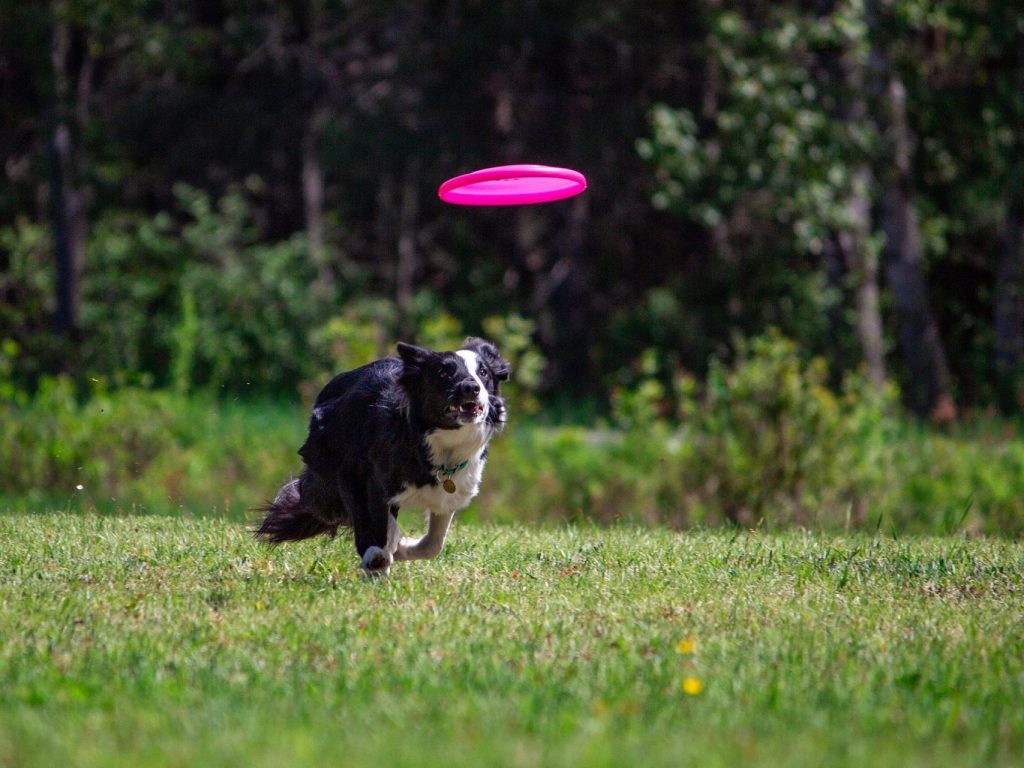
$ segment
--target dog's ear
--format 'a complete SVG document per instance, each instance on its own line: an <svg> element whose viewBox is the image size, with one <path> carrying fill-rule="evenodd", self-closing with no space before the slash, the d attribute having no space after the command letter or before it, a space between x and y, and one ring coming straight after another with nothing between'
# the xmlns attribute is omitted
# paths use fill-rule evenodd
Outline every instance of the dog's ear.
<svg viewBox="0 0 1024 768"><path fill-rule="evenodd" d="M429 350L424 348L401 342L397 342L397 351L400 358L407 367L419 368L423 366L433 353Z"/></svg>
<svg viewBox="0 0 1024 768"><path fill-rule="evenodd" d="M500 354L495 345L481 338L475 337L468 337L463 344L463 348L475 352L485 363L498 381L508 381L511 373L510 364Z"/></svg>

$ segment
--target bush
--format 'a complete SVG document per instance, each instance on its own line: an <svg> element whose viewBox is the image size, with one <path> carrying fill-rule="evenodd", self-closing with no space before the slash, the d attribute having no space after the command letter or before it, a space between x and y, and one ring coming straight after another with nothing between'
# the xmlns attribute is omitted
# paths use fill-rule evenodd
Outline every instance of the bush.
<svg viewBox="0 0 1024 768"><path fill-rule="evenodd" d="M394 342L398 329L398 315L393 301L381 298L366 297L349 302L340 313L312 333L313 347L329 363L307 387L310 396L335 373L360 366L383 356L395 354ZM535 323L517 314L484 317L482 331L485 337L494 342L511 365L512 375L503 393L509 401L513 412L519 415L536 412L539 406L536 395L546 361L533 343ZM415 331L407 341L435 349L456 349L468 334L460 320L438 306L428 294L422 293L417 298L418 309L414 319Z"/></svg>
<svg viewBox="0 0 1024 768"><path fill-rule="evenodd" d="M7 357L11 367L8 375L21 386L29 385L46 372L54 370L69 351L65 342L53 333L53 318L55 313L54 284L54 265L49 228L20 218L11 224L0 228L0 342L12 342L19 351L15 366L13 354Z"/></svg>
<svg viewBox="0 0 1024 768"><path fill-rule="evenodd" d="M513 364L516 408L532 412L544 362L533 343L534 323L516 314L475 317L468 326L449 312L433 291L417 292L406 317L401 316L393 298L373 294L371 276L345 260L332 243L331 268L313 265L303 233L269 242L254 205L263 189L259 179L252 178L217 197L184 184L175 185L176 205L172 211L149 216L130 211L110 211L91 225L82 282L79 326L73 342L56 337L52 330L55 310L52 246L48 227L21 219L0 228L0 342L11 341L20 351L9 377L25 390L33 390L47 374L74 371L79 386L96 377L192 392L295 396L297 390L307 392L338 372L393 353L397 337L435 348L455 348L469 331L493 337Z"/></svg>
<svg viewBox="0 0 1024 768"><path fill-rule="evenodd" d="M127 509L166 513L186 507L207 512L253 507L274 491L273 482L286 476L304 424L303 414L275 408L265 411L250 405L241 418L229 407L204 398L187 398L173 392L130 387L110 390L98 379L83 399L69 377L46 377L31 398L21 393L0 408L0 485L8 502L27 509L44 504L69 504L102 510Z"/></svg>
<svg viewBox="0 0 1024 768"><path fill-rule="evenodd" d="M83 278L80 322L81 340L77 354L78 364L65 369L86 371L90 376L113 376L126 373L162 382L168 379L168 361L172 359L173 331L179 310L179 280L189 261L189 254L178 237L171 217L164 213L151 218L129 213L112 213L96 222L90 235Z"/></svg>
<svg viewBox="0 0 1024 768"><path fill-rule="evenodd" d="M463 517L537 522L585 519L688 527L733 524L948 533L959 530L1005 535L1024 534L1024 441L1003 422L977 432L936 432L893 415L894 392L876 393L859 377L848 377L840 394L826 390L821 362L801 358L791 343L775 334L743 344L732 363L716 362L706 387L683 377L677 387L683 422L674 418L665 388L652 383L619 393L614 422L589 428L540 426L514 411L509 429L494 441L481 495ZM236 402L132 386L110 388L97 380L83 393L67 378L45 378L31 397L7 378L18 345L0 342L0 485L5 506L35 510L48 506L161 513L226 514L244 521L302 466L295 452L305 436L307 413L303 407L256 401Z"/></svg>
<svg viewBox="0 0 1024 768"><path fill-rule="evenodd" d="M180 184L176 190L181 205L193 217L181 234L189 257L180 285L182 310L176 345L178 352L192 357L177 364L179 380L187 370L192 380L212 389L224 388L235 391L294 392L298 383L312 374L309 331L325 317L337 296L310 289L316 281L316 269L309 258L303 234L273 243L262 243L244 192L233 189L214 206L206 194Z"/></svg>
<svg viewBox="0 0 1024 768"><path fill-rule="evenodd" d="M140 476L155 458L166 453L176 443L176 415L169 394L128 389L112 394L97 387L85 403L78 402L73 382L65 377L43 379L29 405L8 407L0 437L0 455L12 458L0 464L0 485L9 492L32 495L42 492L72 495L78 486L102 490L102 494L117 498L132 480Z"/></svg>
<svg viewBox="0 0 1024 768"><path fill-rule="evenodd" d="M475 514L487 519L545 521L597 520L601 522L630 521L651 525L663 523L682 528L686 521L683 515L683 489L672 446L661 435L605 429L588 430L577 427L545 427L517 422L510 429L510 433L493 442L486 483L481 488L481 499Z"/></svg>
<svg viewBox="0 0 1024 768"><path fill-rule="evenodd" d="M714 360L700 395L692 380L682 379L679 388L680 409L685 429L684 475L686 487L697 490L701 511L696 518L704 519L706 507L716 508L730 521L747 525L760 521L807 524L851 507L858 518L863 518L867 495L878 489L880 464L886 457L887 429L897 405L894 390L879 392L860 374L846 374L838 396L827 387L828 373L824 359L805 360L791 341L774 332L750 341L738 341L735 361L730 365Z"/></svg>

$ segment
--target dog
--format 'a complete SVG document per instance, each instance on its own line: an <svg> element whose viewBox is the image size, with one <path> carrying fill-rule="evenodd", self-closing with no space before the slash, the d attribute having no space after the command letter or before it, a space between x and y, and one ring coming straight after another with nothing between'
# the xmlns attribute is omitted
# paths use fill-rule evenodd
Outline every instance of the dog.
<svg viewBox="0 0 1024 768"><path fill-rule="evenodd" d="M453 516L477 495L491 438L506 425L507 407L498 387L510 377L510 366L493 343L470 336L457 351L438 352L401 342L397 344L398 358L385 358L334 377L319 393L313 405L307 439L298 452L305 466L299 477L283 485L272 502L261 510L266 514L254 535L273 544L326 534L333 538L340 527L351 527L363 571L371 577L388 575L393 561L434 558L442 550ZM401 507L419 508L428 514L428 531L419 539L403 538L396 518Z"/></svg>

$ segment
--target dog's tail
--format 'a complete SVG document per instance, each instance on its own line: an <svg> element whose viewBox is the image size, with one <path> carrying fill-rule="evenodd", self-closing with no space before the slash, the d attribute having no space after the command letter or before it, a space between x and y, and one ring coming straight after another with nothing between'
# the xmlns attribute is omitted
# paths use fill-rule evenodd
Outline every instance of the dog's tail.
<svg viewBox="0 0 1024 768"><path fill-rule="evenodd" d="M325 523L303 499L300 492L300 479L294 479L282 486L273 502L261 510L265 513L263 521L253 532L256 537L268 543L274 544L305 539L324 534L334 537L337 532L338 524Z"/></svg>

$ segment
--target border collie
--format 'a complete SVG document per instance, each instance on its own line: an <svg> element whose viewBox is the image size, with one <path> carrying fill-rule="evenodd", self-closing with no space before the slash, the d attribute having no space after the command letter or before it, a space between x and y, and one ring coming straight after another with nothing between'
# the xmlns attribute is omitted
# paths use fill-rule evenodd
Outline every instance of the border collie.
<svg viewBox="0 0 1024 768"><path fill-rule="evenodd" d="M506 406L498 385L509 378L511 368L492 343L471 337L455 352L438 352L403 343L396 345L400 359L385 358L336 376L319 393L312 409L307 440L298 452L306 465L300 476L281 487L255 534L271 544L324 534L334 537L339 526L351 526L363 570L370 576L388 575L393 560L431 559L441 551L454 513L466 507L478 491L491 437L506 423ZM429 514L428 530L421 539L403 538L396 520L400 507L420 508Z"/></svg>

